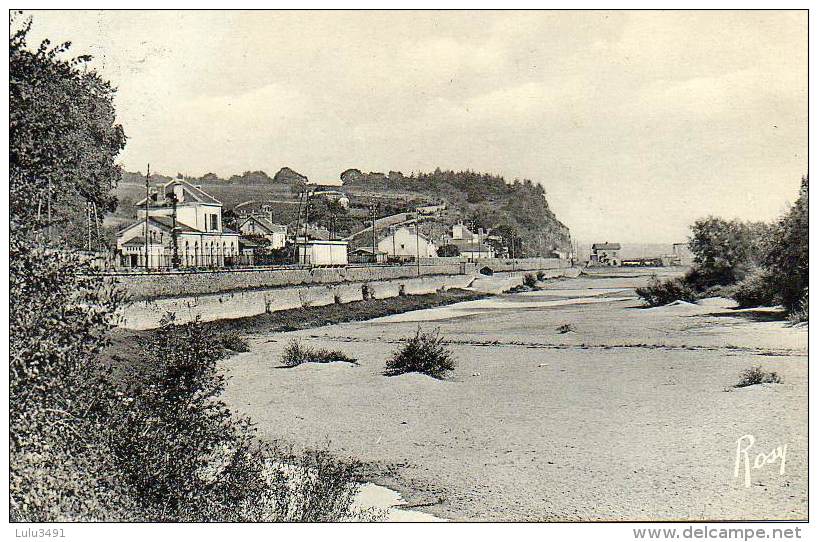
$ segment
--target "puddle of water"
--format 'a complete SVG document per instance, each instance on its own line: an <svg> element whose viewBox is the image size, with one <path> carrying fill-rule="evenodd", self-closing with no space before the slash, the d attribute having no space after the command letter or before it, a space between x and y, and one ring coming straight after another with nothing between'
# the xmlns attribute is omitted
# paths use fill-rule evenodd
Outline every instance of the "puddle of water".
<svg viewBox="0 0 818 542"><path fill-rule="evenodd" d="M372 483L367 483L362 485L358 494L353 504L353 508L358 510L373 507L382 510L386 510L385 522L445 522L446 520L427 513L409 509L400 508L399 505L406 505L405 501L397 491Z"/></svg>

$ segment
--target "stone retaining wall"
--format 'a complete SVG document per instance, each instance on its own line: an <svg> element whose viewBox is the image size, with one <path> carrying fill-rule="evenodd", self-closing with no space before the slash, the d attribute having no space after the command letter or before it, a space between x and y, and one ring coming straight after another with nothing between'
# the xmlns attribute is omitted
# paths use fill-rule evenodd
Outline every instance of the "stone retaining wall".
<svg viewBox="0 0 818 542"><path fill-rule="evenodd" d="M222 293L138 301L132 303L123 310L120 327L132 329L150 329L158 327L160 319L168 312L175 313L177 322L187 322L199 316L203 321L237 318L308 306L317 306L363 300L365 287L371 297L382 299L406 295L429 294L442 289L468 288L474 279L474 274L464 275L441 275L356 283L346 283L284 287L256 290L245 290Z"/></svg>
<svg viewBox="0 0 818 542"><path fill-rule="evenodd" d="M336 284L348 282L365 282L418 277L419 271L421 276L442 275L463 275L475 273L476 265L458 262L433 265L410 266L374 266L326 268L293 268L199 271L185 271L156 273L112 275L133 300L143 301L152 299L200 295L303 285Z"/></svg>

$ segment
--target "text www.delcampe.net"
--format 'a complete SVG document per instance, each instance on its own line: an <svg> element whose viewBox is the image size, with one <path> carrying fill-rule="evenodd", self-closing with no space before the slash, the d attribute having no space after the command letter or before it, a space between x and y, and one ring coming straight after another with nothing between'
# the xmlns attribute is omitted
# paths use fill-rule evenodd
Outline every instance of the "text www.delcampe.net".
<svg viewBox="0 0 818 542"><path fill-rule="evenodd" d="M802 527L783 528L779 527L720 527L690 526L683 529L673 528L633 528L633 535L635 539L661 540L666 539L706 539L739 540L786 539L802 539Z"/></svg>

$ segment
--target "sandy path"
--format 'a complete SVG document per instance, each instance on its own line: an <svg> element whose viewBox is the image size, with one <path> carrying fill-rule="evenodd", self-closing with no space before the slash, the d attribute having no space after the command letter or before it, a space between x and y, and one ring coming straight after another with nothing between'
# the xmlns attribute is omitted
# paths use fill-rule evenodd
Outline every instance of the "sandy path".
<svg viewBox="0 0 818 542"><path fill-rule="evenodd" d="M226 399L258 421L262 435L308 445L330 440L334 448L380 466L383 474L377 481L399 490L411 504L444 501L422 510L449 519L507 520L670 519L761 519L806 517L806 329L785 328L782 322L756 321L738 315L718 299L696 307L681 306L646 311L622 293L635 279L581 278L555 282L548 291L474 302L457 314L460 305L374 320L256 338L251 352L233 357L224 363L231 377ZM445 315L423 327L440 327L461 362L450 381L437 381L417 374L388 378L379 373L397 341L413 332L420 312L427 318ZM359 358L360 367L337 364L279 369L277 359L288 338L298 335L313 345L340 348ZM758 452L787 444L786 471L780 476L776 465L753 471L749 489L733 476L737 438L752 433ZM783 384L722 391L736 382L739 373L752 365L763 365L782 374ZM581 298L588 288L607 288L605 300L592 290L593 303L553 305L555 295ZM568 322L577 331L560 335L555 327Z"/></svg>

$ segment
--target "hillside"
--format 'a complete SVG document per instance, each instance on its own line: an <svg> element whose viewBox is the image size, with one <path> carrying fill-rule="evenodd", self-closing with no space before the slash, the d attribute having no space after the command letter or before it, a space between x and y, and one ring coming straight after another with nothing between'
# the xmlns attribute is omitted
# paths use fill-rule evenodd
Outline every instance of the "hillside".
<svg viewBox="0 0 818 542"><path fill-rule="evenodd" d="M570 250L571 241L569 229L559 221L550 209L542 186L527 180L509 183L501 176L469 171L454 172L437 169L431 173L419 173L406 176L399 172L391 171L387 174L379 173L364 173L356 169L348 169L341 174L344 190L360 198L392 198L406 201L411 204L445 203L448 208L443 218L451 223L458 220L491 230L503 236L506 245L510 245L512 236L522 240L522 253L528 256L547 256L554 250Z"/></svg>

